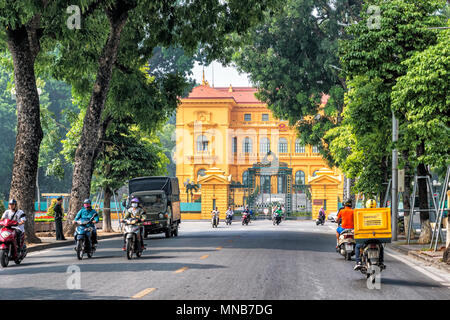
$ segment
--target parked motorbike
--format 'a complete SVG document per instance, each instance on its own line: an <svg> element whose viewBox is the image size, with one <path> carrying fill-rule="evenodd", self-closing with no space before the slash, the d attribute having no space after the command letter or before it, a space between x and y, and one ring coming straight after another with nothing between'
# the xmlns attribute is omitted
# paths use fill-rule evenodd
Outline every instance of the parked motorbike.
<svg viewBox="0 0 450 320"><path fill-rule="evenodd" d="M360 269L361 273L365 274L369 279L372 275L372 283L375 283L375 273L380 272L387 267L381 263L380 259L382 250L383 250L382 245L383 245L380 241L375 239L370 240L366 241L364 245L361 249L362 253L361 254L361 258L362 266Z"/></svg>
<svg viewBox="0 0 450 320"><path fill-rule="evenodd" d="M142 256L143 249L144 251L142 240L140 236L140 219L136 218L130 218L122 221L125 225L124 229L124 233L126 238L126 253L127 259L131 260L134 253L138 258Z"/></svg>
<svg viewBox="0 0 450 320"><path fill-rule="evenodd" d="M226 225L231 225L232 221L232 216L230 215L229 214L226 218Z"/></svg>
<svg viewBox="0 0 450 320"><path fill-rule="evenodd" d="M85 253L87 254L88 258L92 258L93 255L96 250L95 246L92 243L92 239L93 227L88 227L88 225L92 223L96 215L89 219L85 219L77 221L76 222L78 225L76 229L75 236L76 245L75 250L77 254L77 259L82 260Z"/></svg>
<svg viewBox="0 0 450 320"><path fill-rule="evenodd" d="M217 228L219 221L218 222L219 218L219 217L215 215L213 215L212 220L212 226L213 228Z"/></svg>
<svg viewBox="0 0 450 320"><path fill-rule="evenodd" d="M324 225L325 221L325 216L319 216L316 220L316 225Z"/></svg>
<svg viewBox="0 0 450 320"><path fill-rule="evenodd" d="M355 255L355 249L356 243L354 237L354 233L353 229L345 229L340 233L338 241L338 252L345 257L345 260L349 260L350 261L352 256Z"/></svg>
<svg viewBox="0 0 450 320"><path fill-rule="evenodd" d="M248 225L248 224L250 220L250 218L249 213L243 213L242 218L242 225Z"/></svg>
<svg viewBox="0 0 450 320"><path fill-rule="evenodd" d="M8 265L10 260L13 260L16 264L20 264L27 254L27 250L24 244L24 233L22 233L21 238L21 244L23 244L22 248L18 248L16 239L17 233L13 227L18 226L18 222L14 220L9 219L5 219L0 221L0 226L2 226L0 233L0 249L1 253L0 258L0 263L2 267L6 268Z"/></svg>

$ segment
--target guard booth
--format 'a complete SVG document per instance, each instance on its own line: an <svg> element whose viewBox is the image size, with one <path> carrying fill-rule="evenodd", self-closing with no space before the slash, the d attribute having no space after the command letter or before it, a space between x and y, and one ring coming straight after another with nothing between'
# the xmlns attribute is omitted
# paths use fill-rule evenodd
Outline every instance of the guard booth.
<svg viewBox="0 0 450 320"><path fill-rule="evenodd" d="M231 176L226 176L224 171L218 168L211 168L205 171L205 175L199 178L198 182L201 186L201 218L207 220L211 219L211 211L217 206L220 213L219 219L223 220L226 216L225 214L228 207L229 197L229 186L231 182Z"/></svg>
<svg viewBox="0 0 450 320"><path fill-rule="evenodd" d="M341 183L341 177L334 174L334 172L327 168L323 168L316 172L316 177L309 177L309 183L311 191L312 205L312 219L317 219L320 208L323 207L325 211L327 218L329 213L338 211L338 202L339 186Z"/></svg>

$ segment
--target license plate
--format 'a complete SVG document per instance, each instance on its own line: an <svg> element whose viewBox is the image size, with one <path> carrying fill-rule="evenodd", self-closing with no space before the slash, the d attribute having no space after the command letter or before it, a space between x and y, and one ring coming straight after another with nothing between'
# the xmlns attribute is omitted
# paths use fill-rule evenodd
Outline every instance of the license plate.
<svg viewBox="0 0 450 320"><path fill-rule="evenodd" d="M377 259L379 258L379 254L378 250L369 250L368 253L368 258L371 259Z"/></svg>
<svg viewBox="0 0 450 320"><path fill-rule="evenodd" d="M346 251L353 251L353 246L350 244L346 244L345 247Z"/></svg>

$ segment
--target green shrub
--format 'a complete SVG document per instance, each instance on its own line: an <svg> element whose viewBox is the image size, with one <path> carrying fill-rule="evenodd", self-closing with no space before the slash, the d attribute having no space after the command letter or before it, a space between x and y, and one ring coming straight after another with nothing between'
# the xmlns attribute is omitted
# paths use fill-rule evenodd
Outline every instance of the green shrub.
<svg viewBox="0 0 450 320"><path fill-rule="evenodd" d="M51 204L47 211L47 215L49 216L53 216L54 218L55 214L54 209L57 203L57 200L56 199L52 199L51 202Z"/></svg>
<svg viewBox="0 0 450 320"><path fill-rule="evenodd" d="M0 213L3 214L6 210L6 208L5 208L3 199L0 199Z"/></svg>

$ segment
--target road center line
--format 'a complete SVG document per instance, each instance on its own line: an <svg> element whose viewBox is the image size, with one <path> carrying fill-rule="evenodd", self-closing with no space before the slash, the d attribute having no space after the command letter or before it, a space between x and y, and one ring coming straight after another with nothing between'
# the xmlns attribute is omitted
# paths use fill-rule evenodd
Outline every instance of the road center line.
<svg viewBox="0 0 450 320"><path fill-rule="evenodd" d="M156 288L148 288L144 290L131 297L131 298L135 299L139 299L152 292L156 290Z"/></svg>
<svg viewBox="0 0 450 320"><path fill-rule="evenodd" d="M175 271L175 273L180 273L185 271L189 268L187 267L183 267Z"/></svg>
<svg viewBox="0 0 450 320"><path fill-rule="evenodd" d="M221 250L222 249L221 245L220 247L217 247L216 250Z"/></svg>
<svg viewBox="0 0 450 320"><path fill-rule="evenodd" d="M208 255L210 254L207 254L202 256L201 255L200 259L205 259L210 256Z"/></svg>

